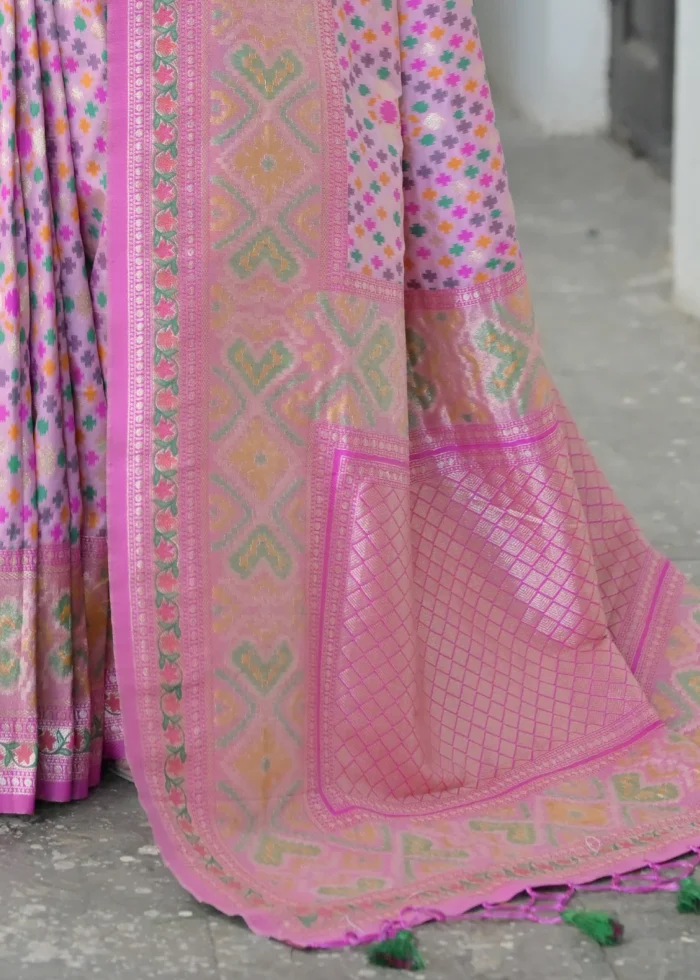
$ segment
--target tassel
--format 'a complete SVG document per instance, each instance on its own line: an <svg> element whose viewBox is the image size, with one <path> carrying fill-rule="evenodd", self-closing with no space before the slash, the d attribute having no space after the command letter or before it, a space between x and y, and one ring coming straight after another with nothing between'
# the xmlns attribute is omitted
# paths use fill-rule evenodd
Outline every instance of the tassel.
<svg viewBox="0 0 700 980"><path fill-rule="evenodd" d="M617 945L622 942L624 931L623 925L613 917L604 912L580 910L567 910L562 913L562 921L577 928L583 933L591 937L601 946L608 946Z"/></svg>
<svg viewBox="0 0 700 980"><path fill-rule="evenodd" d="M691 876L681 881L677 895L677 908L680 913L700 913L700 883Z"/></svg>
<svg viewBox="0 0 700 980"><path fill-rule="evenodd" d="M368 954L368 961L373 965L394 969L414 971L422 971L426 966L418 948L416 940L412 932L405 930L401 930L392 938L370 947Z"/></svg>

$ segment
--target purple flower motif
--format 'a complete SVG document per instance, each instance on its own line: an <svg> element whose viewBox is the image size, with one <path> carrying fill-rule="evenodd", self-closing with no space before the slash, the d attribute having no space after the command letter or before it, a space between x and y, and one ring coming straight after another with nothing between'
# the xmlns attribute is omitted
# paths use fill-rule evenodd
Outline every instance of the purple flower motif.
<svg viewBox="0 0 700 980"><path fill-rule="evenodd" d="M18 316L20 309L20 297L18 289L15 287L8 291L5 296L5 308L8 314L12 316Z"/></svg>
<svg viewBox="0 0 700 980"><path fill-rule="evenodd" d="M32 148L32 140L30 132L24 128L20 128L17 137L17 146L19 155L24 158L30 155Z"/></svg>

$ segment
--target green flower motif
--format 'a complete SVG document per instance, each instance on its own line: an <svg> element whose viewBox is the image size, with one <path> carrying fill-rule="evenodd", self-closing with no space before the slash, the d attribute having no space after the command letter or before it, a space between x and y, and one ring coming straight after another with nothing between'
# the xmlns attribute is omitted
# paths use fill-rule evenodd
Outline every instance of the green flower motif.
<svg viewBox="0 0 700 980"><path fill-rule="evenodd" d="M5 599L0 604L0 688L6 690L13 688L18 681L21 673L20 648L20 637L23 618L19 604L13 599Z"/></svg>
<svg viewBox="0 0 700 980"><path fill-rule="evenodd" d="M49 657L49 662L56 674L63 678L70 676L73 667L72 646L71 640L69 639L52 652Z"/></svg>
<svg viewBox="0 0 700 980"><path fill-rule="evenodd" d="M65 594L58 602L53 611L53 615L58 624L66 631L70 631L72 624L71 599L69 594Z"/></svg>

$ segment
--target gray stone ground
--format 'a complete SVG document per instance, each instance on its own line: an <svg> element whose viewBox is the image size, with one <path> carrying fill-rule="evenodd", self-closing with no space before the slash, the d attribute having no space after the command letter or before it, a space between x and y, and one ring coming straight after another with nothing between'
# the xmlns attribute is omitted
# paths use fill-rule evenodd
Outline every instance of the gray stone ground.
<svg viewBox="0 0 700 980"><path fill-rule="evenodd" d="M568 402L616 488L633 509L652 541L700 581L700 325L683 318L670 306L667 240L669 188L622 150L599 138L544 140L525 124L507 118L502 125L525 253L549 362ZM61 808L46 806L33 818L0 818L0 980L59 980L70 978L261 978L283 972L291 978L373 978L381 973L367 967L362 951L304 954L253 936L245 927L200 906L182 891L162 865L132 788L112 777L86 803ZM700 975L700 920L678 916L671 895L641 897L597 896L587 904L615 910L627 926L627 943L607 953L566 927L469 923L428 926L419 934L433 980L689 980Z"/></svg>

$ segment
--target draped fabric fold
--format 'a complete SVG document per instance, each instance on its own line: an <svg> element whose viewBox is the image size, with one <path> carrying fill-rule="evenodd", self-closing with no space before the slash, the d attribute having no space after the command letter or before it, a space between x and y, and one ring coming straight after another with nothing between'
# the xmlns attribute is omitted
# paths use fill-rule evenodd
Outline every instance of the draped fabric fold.
<svg viewBox="0 0 700 980"><path fill-rule="evenodd" d="M128 756L167 864L196 896L269 935L300 945L339 945L510 897L528 886L580 883L678 855L699 840L698 597L664 558L654 553L599 471L549 378L537 338L479 36L470 0L300 0L246 4L232 0L131 0L111 22L112 105L122 107L113 132L114 201L129 194L128 220L110 219L112 322L129 326L110 346L111 583Z"/></svg>
<svg viewBox="0 0 700 980"><path fill-rule="evenodd" d="M456 915L539 886L580 884L675 857L700 844L700 596L645 539L596 466L547 372L537 336L476 20L469 0L115 0L108 7L108 87L103 79L105 10L100 2L4 2L16 25L3 34L3 312L0 360L9 396L0 432L3 578L0 612L0 720L5 758L0 781L11 807L84 794L105 755L120 756L121 718L129 764L165 861L193 895L270 936L301 946L330 946L376 938L398 926ZM105 179L105 112L109 127L109 184ZM112 628L119 692L110 666Z"/></svg>
<svg viewBox="0 0 700 980"><path fill-rule="evenodd" d="M106 523L106 395L104 386L106 274L103 222L106 194L106 33L104 4L69 5L32 1L0 4L0 112L1 116L0 191L0 809L11 812L31 813L36 798L59 802L82 797L99 781L102 757L122 754L118 697L109 630Z"/></svg>

